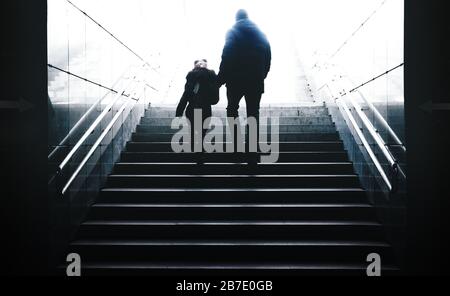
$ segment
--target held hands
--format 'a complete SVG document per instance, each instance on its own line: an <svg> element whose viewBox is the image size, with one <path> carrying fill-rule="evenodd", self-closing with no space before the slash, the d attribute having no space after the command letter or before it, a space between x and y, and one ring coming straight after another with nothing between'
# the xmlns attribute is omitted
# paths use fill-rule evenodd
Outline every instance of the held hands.
<svg viewBox="0 0 450 296"><path fill-rule="evenodd" d="M217 76L217 85L219 89L226 83L220 74Z"/></svg>

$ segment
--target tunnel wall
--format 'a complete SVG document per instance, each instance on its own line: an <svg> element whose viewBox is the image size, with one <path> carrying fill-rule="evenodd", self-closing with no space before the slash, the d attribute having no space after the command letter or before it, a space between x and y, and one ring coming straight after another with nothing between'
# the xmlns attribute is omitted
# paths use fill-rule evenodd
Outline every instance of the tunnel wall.
<svg viewBox="0 0 450 296"><path fill-rule="evenodd" d="M386 128L377 118L368 103L373 105L407 149L405 118L404 91L404 9L402 1L387 0L375 7L372 13L367 16L361 16L362 25L346 35L339 47L318 61L309 73L314 83L312 87L317 97L325 101L336 124L363 187L367 192L371 203L376 207L379 219L385 227L388 239L396 251L398 263L401 267L405 267L405 260L407 213L406 208L407 180L402 176L394 176L389 162L354 109L349 110L381 165L395 189L391 191L385 184L349 119L345 114L345 109L351 107L350 98L358 103L362 108L365 115L386 144L403 171L408 173L407 155L394 140Z"/></svg>

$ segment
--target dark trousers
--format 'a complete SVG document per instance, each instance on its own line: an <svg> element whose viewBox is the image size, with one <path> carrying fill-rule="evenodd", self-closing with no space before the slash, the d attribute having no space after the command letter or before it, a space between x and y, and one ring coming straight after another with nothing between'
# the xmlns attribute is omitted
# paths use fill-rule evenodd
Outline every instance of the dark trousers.
<svg viewBox="0 0 450 296"><path fill-rule="evenodd" d="M238 87L233 87L229 86L227 89L228 104L227 111L227 117L232 118L239 118L239 105L242 98L245 98L246 105L247 111L247 118L252 117L256 118L257 126L257 133L256 138L259 147L259 130L260 108L260 104L262 96L262 93L258 91L246 90L242 88ZM249 152L249 128L247 125L246 130L246 152ZM237 130L235 126L234 133L234 146L236 152L237 144ZM255 158L258 156L252 152L250 155L251 158Z"/></svg>
<svg viewBox="0 0 450 296"><path fill-rule="evenodd" d="M199 108L197 109L202 109L202 116L201 120L202 122L202 126L201 128L197 130L195 126L195 122L194 109L193 107L187 109L186 116L189 121L190 121L191 127L190 125L191 137L191 147L193 154L195 151L195 147L196 135L201 135L201 152L199 152L195 153L195 161L198 163L203 163L204 161L204 154L203 141L208 130L203 128L203 125L208 118L211 117L211 108L209 105L209 108Z"/></svg>

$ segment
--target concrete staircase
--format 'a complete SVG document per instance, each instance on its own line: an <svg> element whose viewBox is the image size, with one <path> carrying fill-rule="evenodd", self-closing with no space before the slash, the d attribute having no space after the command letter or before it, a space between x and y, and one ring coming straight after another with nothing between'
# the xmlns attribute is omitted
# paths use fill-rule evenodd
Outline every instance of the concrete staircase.
<svg viewBox="0 0 450 296"><path fill-rule="evenodd" d="M255 169L244 164L245 158L242 154L207 154L205 166L195 165L191 153L179 154L172 153L170 141L174 132L169 127L174 114L172 108L149 108L106 184L70 247L70 251L81 254L83 275L329 275L366 274L367 257L371 252L381 255L384 274L395 273L393 253L385 238L382 225L377 221L375 210L368 201L326 108L322 106L289 108L263 108L261 116L280 116L280 161L275 164L260 164ZM225 118L225 110L218 110L214 115Z"/></svg>

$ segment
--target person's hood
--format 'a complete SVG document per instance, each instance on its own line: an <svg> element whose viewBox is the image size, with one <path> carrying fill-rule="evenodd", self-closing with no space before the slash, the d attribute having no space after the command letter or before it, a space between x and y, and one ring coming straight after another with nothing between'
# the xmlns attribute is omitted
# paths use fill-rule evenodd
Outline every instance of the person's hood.
<svg viewBox="0 0 450 296"><path fill-rule="evenodd" d="M236 22L232 29L232 32L247 39L253 39L251 40L258 41L267 42L267 38L263 32L262 34L262 32L255 23L248 19L243 19Z"/></svg>
<svg viewBox="0 0 450 296"><path fill-rule="evenodd" d="M233 27L234 30L247 31L259 31L259 30L256 24L250 20L248 19L244 19L237 21Z"/></svg>

